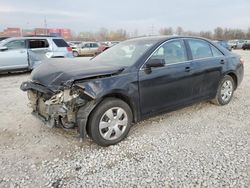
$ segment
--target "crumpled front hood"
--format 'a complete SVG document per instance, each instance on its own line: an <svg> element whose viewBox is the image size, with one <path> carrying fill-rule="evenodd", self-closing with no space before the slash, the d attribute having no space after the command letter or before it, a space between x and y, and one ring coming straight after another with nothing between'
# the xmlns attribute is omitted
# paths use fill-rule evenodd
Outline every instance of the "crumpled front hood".
<svg viewBox="0 0 250 188"><path fill-rule="evenodd" d="M104 65L93 62L87 59L85 60L81 59L83 58L78 58L76 59L51 59L47 61L42 63L42 64L32 71L31 76L32 81L36 82L51 89L51 90L55 90L62 86L64 84L69 81L73 81L77 80L90 78L92 77L109 75L118 73L119 72L124 69L121 67L117 67Z"/></svg>

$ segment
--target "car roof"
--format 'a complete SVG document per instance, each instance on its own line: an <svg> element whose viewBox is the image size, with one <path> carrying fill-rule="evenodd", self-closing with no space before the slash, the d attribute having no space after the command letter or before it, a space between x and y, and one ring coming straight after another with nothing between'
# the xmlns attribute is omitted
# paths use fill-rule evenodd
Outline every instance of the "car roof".
<svg viewBox="0 0 250 188"><path fill-rule="evenodd" d="M98 43L100 42L92 41L84 41L86 42L82 42L83 44L88 43Z"/></svg>
<svg viewBox="0 0 250 188"><path fill-rule="evenodd" d="M34 37L12 37L5 39L10 41L11 40L29 39L64 39L60 37L55 37L41 36L36 36Z"/></svg>
<svg viewBox="0 0 250 188"><path fill-rule="evenodd" d="M205 38L193 36L187 36L171 35L157 35L155 36L146 36L134 38L129 39L129 41L138 40L138 41L141 40L145 40L143 41L147 40L150 41L163 42L167 40L176 39L199 39L209 41L211 42L211 40Z"/></svg>

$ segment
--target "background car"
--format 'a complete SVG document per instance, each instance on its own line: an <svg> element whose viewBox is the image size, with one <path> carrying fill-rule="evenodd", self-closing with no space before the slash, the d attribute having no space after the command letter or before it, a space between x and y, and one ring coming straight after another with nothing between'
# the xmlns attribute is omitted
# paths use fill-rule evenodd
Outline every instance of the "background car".
<svg viewBox="0 0 250 188"><path fill-rule="evenodd" d="M236 44L235 50L236 49L242 49L242 46L247 42L244 40L238 40Z"/></svg>
<svg viewBox="0 0 250 188"><path fill-rule="evenodd" d="M77 46L77 48L72 49L73 51L73 55L74 57L83 56L95 56L98 51L99 47L101 46L100 43L96 42L85 42L81 43L81 44Z"/></svg>
<svg viewBox="0 0 250 188"><path fill-rule="evenodd" d="M107 41L103 43L107 44L110 48L111 47L115 45L120 43L120 41Z"/></svg>
<svg viewBox="0 0 250 188"><path fill-rule="evenodd" d="M244 50L248 49L249 51L250 47L250 42L248 43L243 44L242 49Z"/></svg>
<svg viewBox="0 0 250 188"><path fill-rule="evenodd" d="M237 45L237 40L229 40L228 43L228 45L232 46L231 47L231 49L235 49Z"/></svg>
<svg viewBox="0 0 250 188"><path fill-rule="evenodd" d="M10 37L0 37L0 41L5 40L6 39Z"/></svg>
<svg viewBox="0 0 250 188"><path fill-rule="evenodd" d="M224 40L219 40L221 41L215 41L216 43L229 50L230 51L232 51L232 49L231 45L228 44L228 41Z"/></svg>
<svg viewBox="0 0 250 188"><path fill-rule="evenodd" d="M42 60L49 58L58 58L73 57L71 48L62 38L54 37L15 37L11 38L8 38L0 42L0 71L4 71L27 70L31 70L39 64L40 64Z"/></svg>
<svg viewBox="0 0 250 188"><path fill-rule="evenodd" d="M97 55L101 53L110 48L110 46L109 46L105 43L100 43L99 49L98 47L96 54L95 52L95 55Z"/></svg>
<svg viewBox="0 0 250 188"><path fill-rule="evenodd" d="M70 41L68 42L67 42L72 49L74 49L78 47L82 42L83 41Z"/></svg>

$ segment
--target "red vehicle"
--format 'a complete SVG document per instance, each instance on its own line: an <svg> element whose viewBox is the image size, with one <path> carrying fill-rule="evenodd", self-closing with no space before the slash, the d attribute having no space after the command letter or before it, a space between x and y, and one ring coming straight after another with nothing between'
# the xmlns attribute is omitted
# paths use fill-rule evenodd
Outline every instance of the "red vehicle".
<svg viewBox="0 0 250 188"><path fill-rule="evenodd" d="M103 43L100 43L100 45L98 49L97 50L96 55L100 54L101 53L109 48L110 48L107 44Z"/></svg>

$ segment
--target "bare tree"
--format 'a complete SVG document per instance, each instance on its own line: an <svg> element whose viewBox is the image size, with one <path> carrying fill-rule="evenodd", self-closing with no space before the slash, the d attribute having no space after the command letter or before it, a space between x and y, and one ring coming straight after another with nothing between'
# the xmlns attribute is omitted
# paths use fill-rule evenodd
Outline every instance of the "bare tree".
<svg viewBox="0 0 250 188"><path fill-rule="evenodd" d="M224 31L221 27L217 27L214 31L214 39L219 40L225 39L224 38L223 33L224 35Z"/></svg>
<svg viewBox="0 0 250 188"><path fill-rule="evenodd" d="M96 36L97 40L104 40L104 41L108 40L109 33L108 29L104 28L100 28L99 32L95 34L97 35Z"/></svg>
<svg viewBox="0 0 250 188"><path fill-rule="evenodd" d="M236 29L235 34L235 38L238 39L245 39L246 37L244 32L242 32L244 31L240 29Z"/></svg>
<svg viewBox="0 0 250 188"><path fill-rule="evenodd" d="M213 33L210 31L201 31L199 35L202 37L210 39L213 39Z"/></svg>
<svg viewBox="0 0 250 188"><path fill-rule="evenodd" d="M184 33L184 31L182 27L178 26L176 29L175 33L178 35L183 35Z"/></svg>
<svg viewBox="0 0 250 188"><path fill-rule="evenodd" d="M162 35L173 35L173 31L172 27L168 27L160 29L159 33Z"/></svg>

